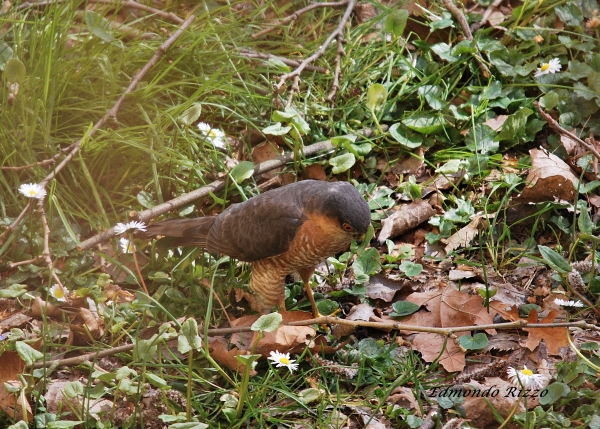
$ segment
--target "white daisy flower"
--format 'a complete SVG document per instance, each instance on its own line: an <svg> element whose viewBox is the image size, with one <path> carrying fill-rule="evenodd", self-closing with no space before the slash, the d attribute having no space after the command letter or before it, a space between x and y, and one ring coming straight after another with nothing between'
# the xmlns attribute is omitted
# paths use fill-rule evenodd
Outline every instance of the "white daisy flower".
<svg viewBox="0 0 600 429"><path fill-rule="evenodd" d="M203 122L199 122L197 126L200 131L204 134L208 141L218 148L225 148L225 133L218 128L214 128L208 124Z"/></svg>
<svg viewBox="0 0 600 429"><path fill-rule="evenodd" d="M557 298L554 302L555 304L567 307L584 307L584 303L578 300L577 301L571 300L565 300Z"/></svg>
<svg viewBox="0 0 600 429"><path fill-rule="evenodd" d="M517 371L515 368L511 367L508 368L507 373L512 383L517 386L522 386L526 389L540 389L544 387L545 381L545 377L540 374L535 374L524 365L524 369Z"/></svg>
<svg viewBox="0 0 600 429"><path fill-rule="evenodd" d="M277 367L286 367L292 372L297 369L299 365L295 363L294 364L295 360L290 360L290 356L289 353L281 353L278 351L271 351L270 354L271 356L267 359L272 361Z"/></svg>
<svg viewBox="0 0 600 429"><path fill-rule="evenodd" d="M133 242L132 242L126 238L122 237L121 239L120 237L120 246L123 253L133 253L135 249Z"/></svg>
<svg viewBox="0 0 600 429"><path fill-rule="evenodd" d="M29 198L33 198L42 199L46 196L47 193L43 186L33 183L26 184L22 184L19 188L19 192L25 196Z"/></svg>
<svg viewBox="0 0 600 429"><path fill-rule="evenodd" d="M146 226L144 222L132 221L129 222L124 224L125 223L119 223L114 227L114 231L116 235L119 235L125 232L134 229L132 230L141 231L146 231Z"/></svg>
<svg viewBox="0 0 600 429"><path fill-rule="evenodd" d="M66 301L66 300L69 295L69 290L65 287L58 284L54 284L50 289L50 295L55 299L62 302Z"/></svg>
<svg viewBox="0 0 600 429"><path fill-rule="evenodd" d="M542 63L540 67L539 67L534 75L534 77L538 77L542 75L551 73L553 74L560 71L562 67L558 58L554 58L549 61L550 62L544 63Z"/></svg>

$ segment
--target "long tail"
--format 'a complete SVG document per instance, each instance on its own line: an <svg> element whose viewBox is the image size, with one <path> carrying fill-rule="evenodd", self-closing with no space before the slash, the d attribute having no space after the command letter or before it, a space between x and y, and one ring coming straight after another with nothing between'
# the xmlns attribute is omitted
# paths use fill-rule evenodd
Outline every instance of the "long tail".
<svg viewBox="0 0 600 429"><path fill-rule="evenodd" d="M160 236L169 237L174 237L171 239L165 239L162 244L170 247L185 246L192 246L205 247L208 234L217 216L208 216L199 218L187 219L169 219L164 221L149 225L145 234L148 237Z"/></svg>

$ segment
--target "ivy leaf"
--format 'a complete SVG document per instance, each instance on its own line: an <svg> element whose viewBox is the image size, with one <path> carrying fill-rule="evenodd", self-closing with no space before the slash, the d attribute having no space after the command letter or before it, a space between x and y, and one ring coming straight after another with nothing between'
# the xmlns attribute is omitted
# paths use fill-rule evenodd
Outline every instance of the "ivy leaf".
<svg viewBox="0 0 600 429"><path fill-rule="evenodd" d="M423 96L432 109L437 110L442 110L446 105L445 98L443 90L439 86L429 85L424 85L418 88L418 94Z"/></svg>
<svg viewBox="0 0 600 429"><path fill-rule="evenodd" d="M534 112L528 108L524 108L516 113L509 116L505 121L500 132L495 139L496 141L511 140L515 139L517 136L525 134L526 129L527 117Z"/></svg>
<svg viewBox="0 0 600 429"><path fill-rule="evenodd" d="M254 163L250 161L242 161L231 169L230 174L237 184L241 183L252 176L254 172Z"/></svg>
<svg viewBox="0 0 600 429"><path fill-rule="evenodd" d="M291 128L291 126L283 126L280 122L275 123L275 124L265 128L261 131L265 134L280 136L280 135L284 135L290 132Z"/></svg>
<svg viewBox="0 0 600 429"><path fill-rule="evenodd" d="M402 123L409 128L413 130L422 134L434 134L442 129L446 122L443 116L437 114L423 113L418 113L410 117L403 119Z"/></svg>
<svg viewBox="0 0 600 429"><path fill-rule="evenodd" d="M459 342L465 349L470 350L474 350L481 349L485 348L488 344L488 339L485 333L478 333L473 336L467 335L463 335L459 337Z"/></svg>
<svg viewBox="0 0 600 429"><path fill-rule="evenodd" d="M402 261L401 265L399 267L400 271L401 271L408 277L413 277L421 273L423 267L421 264L408 261L404 260L406 261Z"/></svg>
<svg viewBox="0 0 600 429"><path fill-rule="evenodd" d="M373 248L369 248L361 254L357 258L353 265L356 281L358 283L364 283L368 281L371 275L375 274L381 266L379 256L377 249Z"/></svg>
<svg viewBox="0 0 600 429"><path fill-rule="evenodd" d="M382 84L375 83L370 86L367 93L366 107L373 111L376 107L380 107L384 103L387 98L387 90Z"/></svg>
<svg viewBox="0 0 600 429"><path fill-rule="evenodd" d="M408 17L408 11L404 9L395 9L387 16L385 22L384 27L386 32L390 33L397 37L401 36L406 26L407 21Z"/></svg>
<svg viewBox="0 0 600 429"><path fill-rule="evenodd" d="M388 130L390 134L397 142L406 147L412 149L419 147L423 142L423 137L415 132L404 126L400 123L395 123Z"/></svg>
<svg viewBox="0 0 600 429"><path fill-rule="evenodd" d="M392 317L401 317L406 316L412 314L418 310L420 306L411 302L407 301L396 301L392 306L393 311L389 315Z"/></svg>
<svg viewBox="0 0 600 429"><path fill-rule="evenodd" d="M355 155L351 153L347 153L334 157L329 160L329 164L333 166L332 170L333 174L338 174L348 170L355 164L356 160Z"/></svg>
<svg viewBox="0 0 600 429"><path fill-rule="evenodd" d="M283 319L280 313L275 312L269 314L263 315L256 320L251 326L251 331L266 332L272 332L276 330L281 324Z"/></svg>

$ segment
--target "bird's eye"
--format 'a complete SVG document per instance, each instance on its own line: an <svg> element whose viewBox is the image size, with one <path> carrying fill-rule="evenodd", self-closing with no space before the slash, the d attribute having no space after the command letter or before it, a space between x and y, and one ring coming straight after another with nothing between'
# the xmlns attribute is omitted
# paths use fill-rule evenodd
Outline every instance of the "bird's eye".
<svg viewBox="0 0 600 429"><path fill-rule="evenodd" d="M349 224L345 223L342 226L343 229L348 232L352 232L354 231L354 227L353 229Z"/></svg>

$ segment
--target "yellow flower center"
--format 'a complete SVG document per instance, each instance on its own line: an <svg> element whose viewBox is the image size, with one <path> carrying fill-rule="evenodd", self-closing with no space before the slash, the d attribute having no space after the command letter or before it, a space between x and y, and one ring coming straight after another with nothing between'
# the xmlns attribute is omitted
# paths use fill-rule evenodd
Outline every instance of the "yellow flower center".
<svg viewBox="0 0 600 429"><path fill-rule="evenodd" d="M32 189L28 191L28 195L32 197L35 197L37 195L37 191L33 189Z"/></svg>
<svg viewBox="0 0 600 429"><path fill-rule="evenodd" d="M60 287L55 290L55 297L58 299L60 299L64 297L64 290Z"/></svg>
<svg viewBox="0 0 600 429"><path fill-rule="evenodd" d="M546 71L550 66L550 64L549 63L545 63L540 67L541 71Z"/></svg>
<svg viewBox="0 0 600 429"><path fill-rule="evenodd" d="M290 363L289 359L285 357L281 357L280 359L280 363L285 364L283 365L288 365Z"/></svg>
<svg viewBox="0 0 600 429"><path fill-rule="evenodd" d="M533 376L534 374L531 370L527 369L524 369L520 371L522 375L529 376Z"/></svg>

